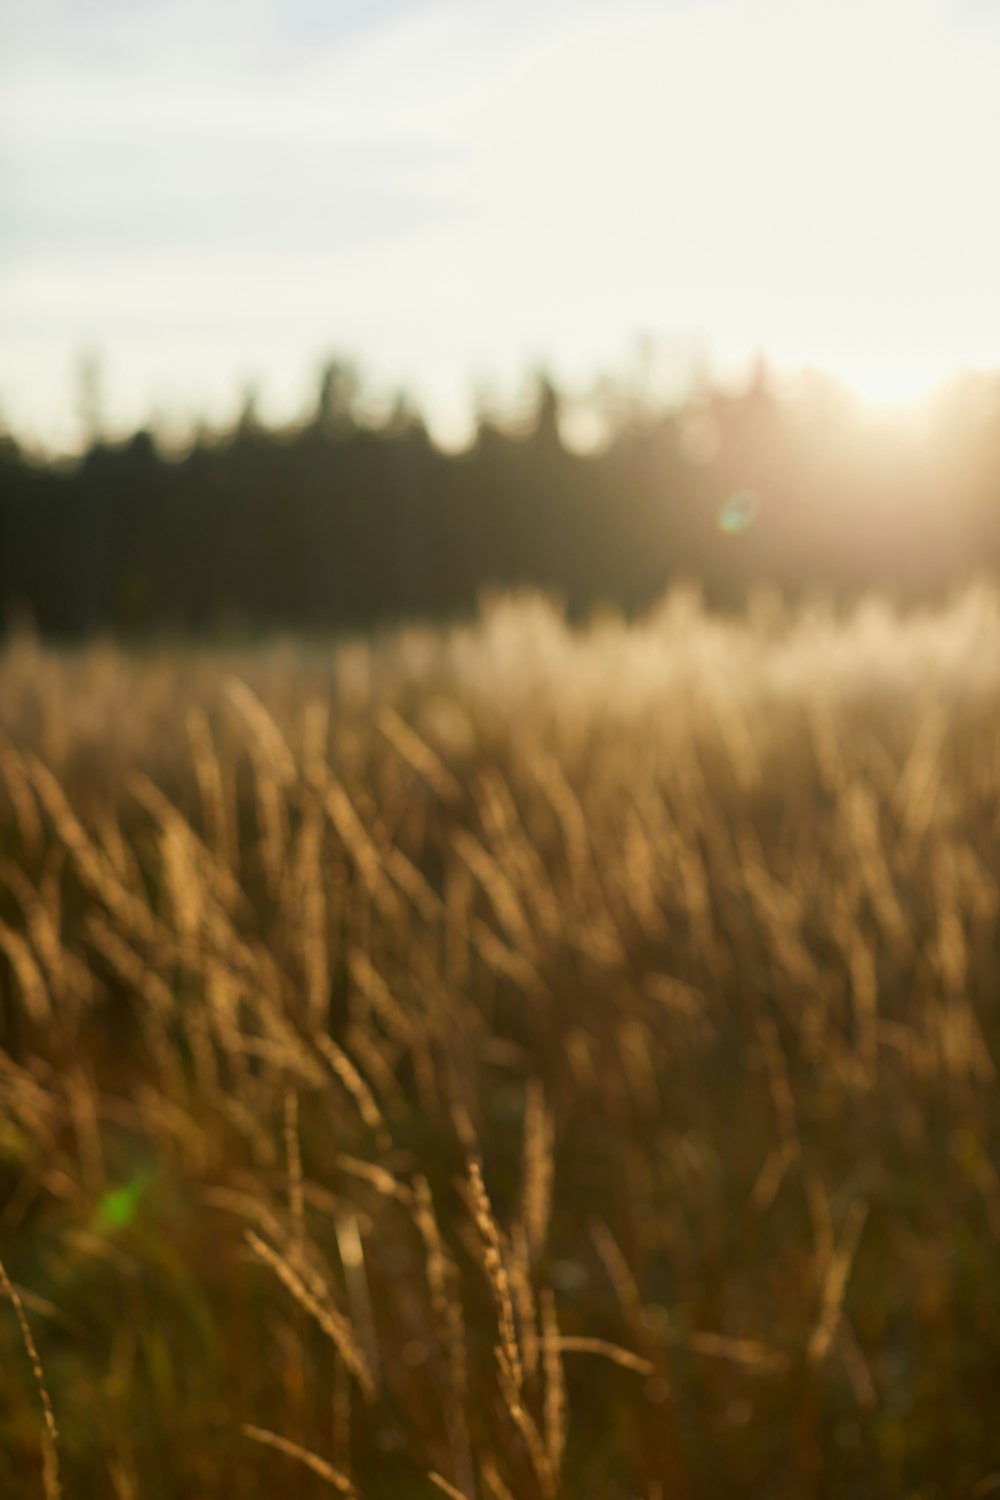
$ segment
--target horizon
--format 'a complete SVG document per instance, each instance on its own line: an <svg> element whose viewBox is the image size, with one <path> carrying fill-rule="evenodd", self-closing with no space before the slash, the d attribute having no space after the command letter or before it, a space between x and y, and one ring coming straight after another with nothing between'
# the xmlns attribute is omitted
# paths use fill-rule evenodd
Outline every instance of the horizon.
<svg viewBox="0 0 1000 1500"><path fill-rule="evenodd" d="M474 450L484 423L515 442L531 433L544 387L553 390L559 402L558 431L565 451L585 457L604 453L635 420L699 420L706 403L743 398L761 386L784 417L814 423L817 407L841 429L878 434L881 441L909 441L920 432L924 418L949 426L950 413L1000 410L1000 367L957 369L925 388L902 396L872 397L835 372L818 366L780 367L760 352L722 368L700 342L673 352L674 379L656 379L666 362L641 338L634 341L631 356L574 384L561 382L544 362L525 369L503 389L488 380L467 385L462 419L443 429L424 408L416 392L398 383L374 381L364 365L334 353L314 366L300 384L298 404L270 402L266 387L251 378L232 388L229 400L209 410L178 413L155 407L131 420L116 420L106 405L105 367L98 351L82 350L75 357L69 409L76 412L74 438L62 443L9 422L0 405L0 438L8 437L31 463L59 466L79 461L94 447L119 448L141 433L152 437L164 456L182 455L201 445L229 441L248 419L260 432L287 437L304 432L315 418L324 372L338 370L349 381L349 418L354 431L384 433L402 416L422 426L434 448L444 456L456 457Z"/></svg>

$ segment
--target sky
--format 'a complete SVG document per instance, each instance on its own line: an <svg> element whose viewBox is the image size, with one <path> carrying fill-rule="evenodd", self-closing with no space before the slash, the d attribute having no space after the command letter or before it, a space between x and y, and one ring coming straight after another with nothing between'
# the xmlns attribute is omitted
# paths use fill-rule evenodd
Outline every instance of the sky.
<svg viewBox="0 0 1000 1500"><path fill-rule="evenodd" d="M641 345L649 376L668 389L708 361L722 373L764 353L784 369L821 365L876 399L914 396L961 368L1000 365L1000 0L289 0L4 0L0 10L0 419L51 446L71 446L78 435L77 371L87 354L99 356L105 419L117 431L148 420L227 419L248 383L259 384L263 410L280 419L302 409L326 355L357 359L377 389L410 388L443 438L461 439L472 392L508 398L540 364L573 388L630 365Z"/></svg>

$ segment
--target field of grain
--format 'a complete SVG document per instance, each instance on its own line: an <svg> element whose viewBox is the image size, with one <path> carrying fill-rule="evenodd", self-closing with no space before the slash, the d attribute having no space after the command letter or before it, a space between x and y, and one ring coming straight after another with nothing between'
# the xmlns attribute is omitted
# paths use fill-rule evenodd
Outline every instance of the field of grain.
<svg viewBox="0 0 1000 1500"><path fill-rule="evenodd" d="M1000 604L981 592L905 620L872 603L841 619L760 600L745 623L712 620L683 595L632 627L608 618L574 634L539 600L495 603L477 624L331 645L280 640L258 648L57 651L19 640L0 660L0 1495L74 1500L356 1495L365 1500L710 1500L733 1496L966 1498L1000 1493L1000 1016Z"/></svg>

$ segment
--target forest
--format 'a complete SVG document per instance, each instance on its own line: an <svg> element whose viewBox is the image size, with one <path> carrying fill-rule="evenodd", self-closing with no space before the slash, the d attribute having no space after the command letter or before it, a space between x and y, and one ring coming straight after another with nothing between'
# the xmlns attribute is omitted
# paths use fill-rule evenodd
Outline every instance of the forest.
<svg viewBox="0 0 1000 1500"><path fill-rule="evenodd" d="M1000 573L1000 379L966 375L908 417L866 408L820 376L789 389L761 363L739 388L707 383L669 405L623 389L606 419L601 442L583 450L566 439L566 399L549 378L539 375L530 411L517 421L482 411L466 449L448 452L434 440L414 403L404 397L376 420L366 410L353 368L333 361L323 369L310 411L283 427L263 422L252 395L228 430L199 433L183 448L153 429L110 440L94 423L83 453L71 459L33 452L10 433L0 439L0 629L26 623L48 637L252 634L276 630L357 630L396 620L468 618L486 593L528 587L550 592L575 619L608 607L633 617L678 582L698 582L710 607L737 608L762 587L795 599L820 594L846 600L875 588L901 603L943 598L969 581Z"/></svg>

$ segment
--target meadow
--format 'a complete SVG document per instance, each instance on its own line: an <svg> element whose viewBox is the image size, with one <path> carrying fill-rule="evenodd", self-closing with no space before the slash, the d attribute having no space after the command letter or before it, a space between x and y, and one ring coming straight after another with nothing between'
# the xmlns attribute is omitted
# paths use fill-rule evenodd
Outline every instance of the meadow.
<svg viewBox="0 0 1000 1500"><path fill-rule="evenodd" d="M980 590L902 617L875 599L844 613L759 597L744 620L711 616L682 592L633 625L609 616L574 631L541 598L497 599L473 623L332 642L278 638L262 645L55 648L15 639L0 661L0 1495L75 1500L350 1495L366 1500L716 1500L747 1495L943 1500L1000 1494L1000 1015L1000 599Z"/></svg>

